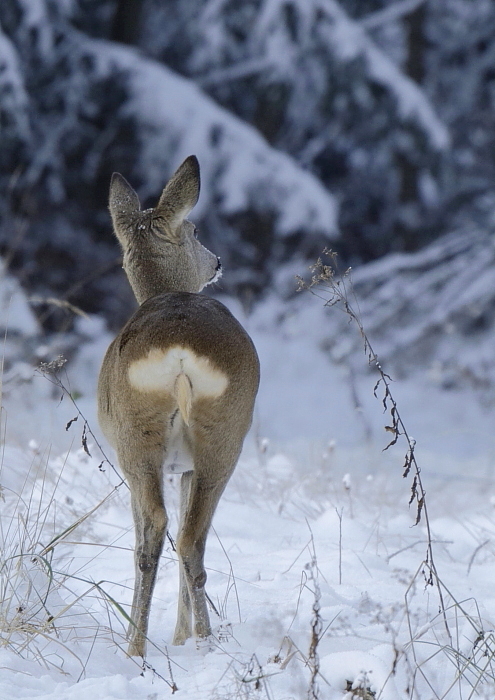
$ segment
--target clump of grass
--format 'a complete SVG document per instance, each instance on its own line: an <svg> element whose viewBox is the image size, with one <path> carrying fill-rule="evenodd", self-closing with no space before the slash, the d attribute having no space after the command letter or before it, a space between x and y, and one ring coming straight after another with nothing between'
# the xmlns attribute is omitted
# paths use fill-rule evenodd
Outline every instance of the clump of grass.
<svg viewBox="0 0 495 700"><path fill-rule="evenodd" d="M99 622L96 616L80 604L83 597L70 594L68 586L70 574L63 561L55 556L55 543L48 547L42 543L52 530L56 508L55 490L49 493L46 487L47 482L42 474L37 479L25 481L25 492L17 495L10 492L6 494L6 502L0 525L1 550L0 557L0 645L6 647L23 658L35 660L46 668L55 668L66 673L66 666L79 667L79 674L83 675L88 659L84 659L78 643L89 637L93 638L113 632ZM88 594L95 585L88 581Z"/></svg>
<svg viewBox="0 0 495 700"><path fill-rule="evenodd" d="M417 687L420 679L436 700L442 700L456 696L463 699L483 696L494 697L495 689L495 635L493 629L486 629L487 625L481 614L476 600L470 597L460 601L442 579L440 582L446 603L445 613L448 617L452 631L451 637L447 638L444 632L443 617L442 611L424 620L412 613L412 602L417 590L418 578L423 575L419 569L407 589L405 596L405 607L410 640L403 650L404 655L409 661L412 686ZM436 665L451 671L449 680L442 691L438 690L429 674L429 666L433 660Z"/></svg>
<svg viewBox="0 0 495 700"><path fill-rule="evenodd" d="M61 500L57 492L61 474L53 487L49 489L48 464L31 479L26 479L24 492L18 495L8 491L5 496L6 504L0 519L0 644L22 658L37 662L48 670L53 669L80 679L84 677L91 659L97 649L114 645L126 657L126 631L130 618L123 605L109 592L110 587L119 585L109 580L94 581L82 574L77 555L77 546L88 544L80 539L81 530L92 515L107 504L116 493L115 489L66 527L57 526ZM166 657L169 672L166 678L144 660L128 659L142 673L149 672L167 684L173 693L177 690L167 649L152 646ZM96 558L113 546L107 544L97 553Z"/></svg>
<svg viewBox="0 0 495 700"><path fill-rule="evenodd" d="M75 506L72 498L61 492L66 461L55 460L52 464L47 456L35 451L35 459L19 494L4 488L2 492L4 503L0 519L0 644L21 657L81 679L96 649L113 645L127 657L126 630L131 620L123 605L110 592L110 587L120 585L109 580L96 581L84 576L77 555L78 545L95 544L100 549L92 561L114 545L110 544L100 545L96 542L85 542L82 533L91 534L90 524L94 514L105 509L126 484L105 454L85 417L80 410L72 393L60 376L66 361L60 357L50 363L43 363L39 369L75 407L75 417L65 426L68 431L74 424L82 426L80 455L83 460L103 474L109 466L120 479L116 485L105 475L104 480L109 487L108 493L88 507ZM171 662L166 647L160 648L153 644L154 648L165 656L169 678L164 677L146 661L127 658L143 673L151 673L165 682L173 693L178 689L172 674ZM94 448L89 442L91 436L102 457L99 462L90 456Z"/></svg>

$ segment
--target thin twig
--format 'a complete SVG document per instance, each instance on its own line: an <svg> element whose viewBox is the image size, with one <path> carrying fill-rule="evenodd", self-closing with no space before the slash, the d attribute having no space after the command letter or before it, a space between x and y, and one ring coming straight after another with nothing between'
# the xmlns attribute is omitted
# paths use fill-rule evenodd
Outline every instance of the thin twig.
<svg viewBox="0 0 495 700"><path fill-rule="evenodd" d="M343 508L339 512L336 507L335 510L339 519L339 585L343 584L342 583L342 520Z"/></svg>
<svg viewBox="0 0 495 700"><path fill-rule="evenodd" d="M84 451L90 456L87 444L87 436L90 435L94 441L103 457L103 461L99 466L100 470L106 462L120 479L120 483L114 488L118 488L124 484L129 489L128 485L116 468L106 455L103 448L93 432L87 420L78 405L71 392L60 378L59 372L64 366L66 361L61 355L55 360L49 363L40 363L38 370L45 378L61 390L63 397L67 397L73 405L78 415L83 421L83 427L81 440ZM74 418L66 425L66 431L70 426L78 418ZM67 376L67 383L69 383Z"/></svg>

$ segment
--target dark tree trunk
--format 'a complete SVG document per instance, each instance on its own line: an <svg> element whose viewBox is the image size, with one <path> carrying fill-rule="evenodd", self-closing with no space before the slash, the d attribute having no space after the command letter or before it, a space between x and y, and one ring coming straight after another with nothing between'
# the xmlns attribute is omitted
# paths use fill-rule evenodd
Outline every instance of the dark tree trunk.
<svg viewBox="0 0 495 700"><path fill-rule="evenodd" d="M131 45L135 45L139 38L141 14L143 4L143 0L118 0L113 22L112 33L112 39L118 42Z"/></svg>
<svg viewBox="0 0 495 700"><path fill-rule="evenodd" d="M425 76L425 63L426 43L425 34L426 12L426 5L423 3L405 19L408 36L408 55L405 68L407 75L419 84L422 84Z"/></svg>

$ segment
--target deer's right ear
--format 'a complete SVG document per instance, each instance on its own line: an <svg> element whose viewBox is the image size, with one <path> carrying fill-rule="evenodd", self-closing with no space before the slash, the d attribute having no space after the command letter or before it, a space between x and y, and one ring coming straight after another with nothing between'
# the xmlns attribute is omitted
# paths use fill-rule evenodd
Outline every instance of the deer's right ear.
<svg viewBox="0 0 495 700"><path fill-rule="evenodd" d="M179 167L167 184L163 191L155 210L162 220L164 228L165 237L172 242L179 243L180 237L181 224L198 201L200 189L200 177L199 164L196 156L189 156Z"/></svg>
<svg viewBox="0 0 495 700"><path fill-rule="evenodd" d="M140 210L140 204L138 196L134 190L121 174L117 173L113 173L111 180L109 198L109 208L114 226L115 232L119 238L120 229L130 223L129 219L133 220L133 215L137 214Z"/></svg>

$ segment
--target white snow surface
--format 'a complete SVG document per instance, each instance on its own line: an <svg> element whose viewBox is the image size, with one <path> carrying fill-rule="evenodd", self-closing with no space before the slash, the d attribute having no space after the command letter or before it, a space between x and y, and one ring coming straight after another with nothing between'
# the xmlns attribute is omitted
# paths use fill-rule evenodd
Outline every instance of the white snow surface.
<svg viewBox="0 0 495 700"><path fill-rule="evenodd" d="M86 419L87 454L82 445L83 416L66 428L78 409L56 385L37 373L4 387L2 427L7 427L0 474L2 504L0 518L0 700L162 699L172 696L191 699L256 698L284 700L307 698L316 658L314 697L351 700L353 687L361 697L386 699L495 697L492 630L495 622L495 515L493 411L482 409L469 391L441 391L426 371L392 386L404 422L417 443L417 457L426 491L435 562L441 582L449 634L439 607L438 588L425 584L426 522L414 526L416 509L408 506L412 477L402 478L405 442L381 452L390 439L383 427L391 423L372 391L377 378L365 369L360 373L324 350L327 338L339 328L341 347L354 342L334 319L339 309L324 309L321 301L304 292L288 303L270 295L247 318L235 301L223 299L251 333L261 359L262 379L254 424L235 473L219 505L207 545L208 592L219 614L211 613L214 635L207 644L191 640L183 647L171 647L178 590L178 560L170 542L164 549L153 602L146 664L125 655L125 631L133 581L133 531L128 489L98 449L97 440L114 465L114 456L103 441L95 419L95 388L99 363L110 338L98 319L81 319L77 331L86 338L76 359L59 374ZM172 537L176 537L177 476L166 477ZM308 661L314 624L320 640Z"/></svg>

